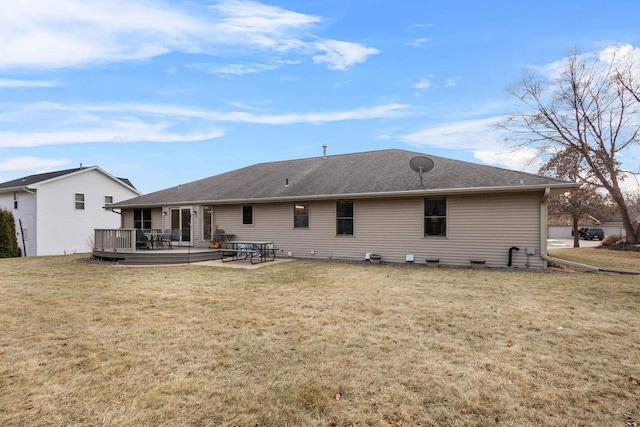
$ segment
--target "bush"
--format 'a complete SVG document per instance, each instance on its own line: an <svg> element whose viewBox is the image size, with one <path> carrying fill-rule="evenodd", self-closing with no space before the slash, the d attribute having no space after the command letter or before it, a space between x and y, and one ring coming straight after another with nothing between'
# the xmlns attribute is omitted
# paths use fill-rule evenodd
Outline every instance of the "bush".
<svg viewBox="0 0 640 427"><path fill-rule="evenodd" d="M14 217L12 213L4 209L0 209L0 258L20 257L20 252L17 240Z"/></svg>
<svg viewBox="0 0 640 427"><path fill-rule="evenodd" d="M609 235L611 236L606 236L604 240L601 243L602 246L609 247L614 245L620 242L624 242L624 238L620 235Z"/></svg>

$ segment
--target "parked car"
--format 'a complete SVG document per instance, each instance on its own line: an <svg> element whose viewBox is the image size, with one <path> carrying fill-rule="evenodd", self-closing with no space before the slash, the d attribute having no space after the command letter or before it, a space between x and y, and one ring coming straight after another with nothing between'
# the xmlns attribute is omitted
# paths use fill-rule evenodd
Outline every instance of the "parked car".
<svg viewBox="0 0 640 427"><path fill-rule="evenodd" d="M604 238L604 229L597 227L583 227L578 230L579 234L579 238L587 240L592 240L598 238L601 242Z"/></svg>

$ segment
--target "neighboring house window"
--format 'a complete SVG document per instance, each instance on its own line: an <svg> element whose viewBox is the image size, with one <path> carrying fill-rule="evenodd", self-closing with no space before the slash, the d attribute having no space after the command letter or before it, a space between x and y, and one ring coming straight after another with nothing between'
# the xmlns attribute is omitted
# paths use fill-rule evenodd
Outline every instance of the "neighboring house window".
<svg viewBox="0 0 640 427"><path fill-rule="evenodd" d="M424 204L425 208L424 209L424 236L446 236L446 198L431 198L429 199L425 199Z"/></svg>
<svg viewBox="0 0 640 427"><path fill-rule="evenodd" d="M15 192L13 194L14 205L14 209L18 209L18 194L19 193Z"/></svg>
<svg viewBox="0 0 640 427"><path fill-rule="evenodd" d="M84 210L85 208L85 195L81 193L76 193L75 196L75 209L78 210Z"/></svg>
<svg viewBox="0 0 640 427"><path fill-rule="evenodd" d="M337 222L336 231L337 235L354 235L354 205L353 201L338 201L336 205L336 216Z"/></svg>
<svg viewBox="0 0 640 427"><path fill-rule="evenodd" d="M209 241L213 240L214 229L213 220L213 206L203 206L203 239Z"/></svg>
<svg viewBox="0 0 640 427"><path fill-rule="evenodd" d="M309 203L294 203L294 228L309 228Z"/></svg>
<svg viewBox="0 0 640 427"><path fill-rule="evenodd" d="M243 205L242 210L242 221L243 225L252 225L253 223L253 206L251 205Z"/></svg>
<svg viewBox="0 0 640 427"><path fill-rule="evenodd" d="M147 230L152 228L151 219L151 209L134 209L134 228L137 229L147 229Z"/></svg>
<svg viewBox="0 0 640 427"><path fill-rule="evenodd" d="M113 196L105 196L105 205L112 204L113 202Z"/></svg>

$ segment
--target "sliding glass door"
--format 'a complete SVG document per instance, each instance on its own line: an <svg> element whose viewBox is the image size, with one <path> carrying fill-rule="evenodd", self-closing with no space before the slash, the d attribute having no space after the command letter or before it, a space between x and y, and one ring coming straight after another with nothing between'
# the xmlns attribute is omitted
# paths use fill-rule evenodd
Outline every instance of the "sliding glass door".
<svg viewBox="0 0 640 427"><path fill-rule="evenodd" d="M170 208L171 238L174 244L181 246L192 246L192 211L191 207L182 207L178 208Z"/></svg>

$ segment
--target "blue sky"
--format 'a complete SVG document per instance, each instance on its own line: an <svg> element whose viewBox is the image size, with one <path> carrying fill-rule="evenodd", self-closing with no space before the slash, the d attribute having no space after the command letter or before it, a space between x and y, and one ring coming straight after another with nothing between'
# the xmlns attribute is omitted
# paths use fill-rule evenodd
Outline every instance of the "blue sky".
<svg viewBox="0 0 640 427"><path fill-rule="evenodd" d="M616 45L638 56L640 3L636 0L516 2L512 1L350 0L191 1L83 0L4 0L0 19L0 182L39 172L96 164L115 176L128 177L140 191L147 193L257 163L322 155L322 144L327 144L329 154L396 148L510 168L536 170L536 165L526 165L531 153L511 151L494 125L507 114L521 109L505 90L529 67L548 71L575 48L594 54Z"/></svg>

